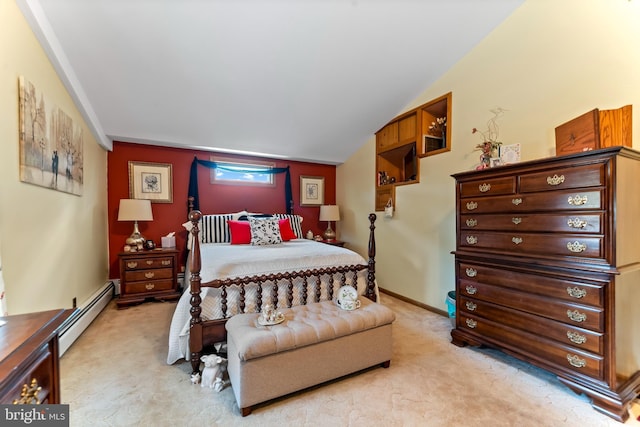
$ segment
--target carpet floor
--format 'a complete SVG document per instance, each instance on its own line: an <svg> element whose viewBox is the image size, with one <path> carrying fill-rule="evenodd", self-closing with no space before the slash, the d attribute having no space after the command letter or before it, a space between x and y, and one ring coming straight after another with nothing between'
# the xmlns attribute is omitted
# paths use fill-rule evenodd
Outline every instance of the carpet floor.
<svg viewBox="0 0 640 427"><path fill-rule="evenodd" d="M70 426L345 426L463 426L467 427L530 426L541 427L576 426L587 427L623 425L594 410L584 396L576 395L547 372L491 349L459 348L450 343L451 320L383 294L381 300L396 313L397 319L393 327L394 351L390 369L374 368L258 406L249 417L241 417L230 385L220 392L190 384L190 363L166 364L168 332L175 303L147 303L118 311L113 300L61 359L61 384L62 402L70 404ZM640 426L640 404L637 400L630 409L631 415L625 426Z"/></svg>

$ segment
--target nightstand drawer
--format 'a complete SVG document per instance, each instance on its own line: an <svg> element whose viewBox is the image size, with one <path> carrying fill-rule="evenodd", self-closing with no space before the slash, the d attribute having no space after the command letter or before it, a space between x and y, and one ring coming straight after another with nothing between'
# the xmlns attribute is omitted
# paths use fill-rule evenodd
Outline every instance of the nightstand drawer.
<svg viewBox="0 0 640 427"><path fill-rule="evenodd" d="M161 269L152 269L136 271L125 271L125 279L127 282L142 281L146 281L162 279L173 279L173 269L169 268L165 268Z"/></svg>
<svg viewBox="0 0 640 427"><path fill-rule="evenodd" d="M174 286L172 278L167 280L142 281L138 282L129 282L125 284L127 294L146 293L150 293L160 291L172 290Z"/></svg>
<svg viewBox="0 0 640 427"><path fill-rule="evenodd" d="M173 266L173 257L155 257L153 258L137 258L127 259L124 264L125 270L143 270L153 268L158 268L169 267Z"/></svg>

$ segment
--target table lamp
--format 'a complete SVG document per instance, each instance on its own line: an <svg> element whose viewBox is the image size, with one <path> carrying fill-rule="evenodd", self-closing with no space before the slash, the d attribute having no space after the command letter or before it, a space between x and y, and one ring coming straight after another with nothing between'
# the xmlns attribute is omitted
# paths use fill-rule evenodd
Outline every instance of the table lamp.
<svg viewBox="0 0 640 427"><path fill-rule="evenodd" d="M326 241L331 241L336 239L336 235L335 231L331 227L331 221L336 221L340 220L339 206L335 205L322 205L320 208L320 212L319 221L328 221L328 226L323 235Z"/></svg>
<svg viewBox="0 0 640 427"><path fill-rule="evenodd" d="M142 247L145 241L138 228L138 221L152 221L153 218L150 200L134 199L121 199L120 201L118 217L118 221L134 221L134 229L132 234L126 239L126 244L131 246Z"/></svg>

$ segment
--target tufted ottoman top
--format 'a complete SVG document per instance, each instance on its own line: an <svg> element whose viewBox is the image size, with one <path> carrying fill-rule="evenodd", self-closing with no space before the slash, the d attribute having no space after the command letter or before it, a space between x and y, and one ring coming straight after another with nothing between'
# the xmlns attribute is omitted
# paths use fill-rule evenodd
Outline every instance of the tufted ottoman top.
<svg viewBox="0 0 640 427"><path fill-rule="evenodd" d="M361 307L352 311L346 311L340 308L332 301L326 301L288 308L280 310L286 319L282 323L271 326L262 326L257 323L259 313L239 314L231 317L226 323L229 340L233 340L240 359L245 361L334 339L392 323L395 319L395 314L388 308L363 297L361 301Z"/></svg>

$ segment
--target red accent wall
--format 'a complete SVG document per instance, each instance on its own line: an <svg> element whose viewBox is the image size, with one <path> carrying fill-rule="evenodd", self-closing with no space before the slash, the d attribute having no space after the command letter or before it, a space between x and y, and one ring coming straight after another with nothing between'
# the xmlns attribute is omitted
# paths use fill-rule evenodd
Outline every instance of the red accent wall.
<svg viewBox="0 0 640 427"><path fill-rule="evenodd" d="M290 166L294 206L294 213L303 216L303 231L311 230L316 234L320 234L327 226L319 221L319 207L300 207L300 175L325 177L325 204L335 204L336 192L336 166L329 165L232 155L228 154L130 143L115 141L113 145L113 151L108 153L108 205L110 278L119 278L118 253L122 251L126 239L134 229L132 222L117 222L119 199L129 198L128 162L133 161L172 164L173 177L173 203L152 203L154 221L138 223L140 231L145 238L151 239L160 247L160 238L172 231L176 231L176 244L181 253L179 258L184 265L186 255L185 250L187 231L180 225L187 221L187 198L190 167L195 155L200 159L209 160L213 154L229 158L273 162L278 167ZM244 210L252 212L277 213L285 213L284 174L276 174L276 186L267 188L250 186L211 184L209 179L210 169L199 165L198 174L200 209L204 214L237 212Z"/></svg>

